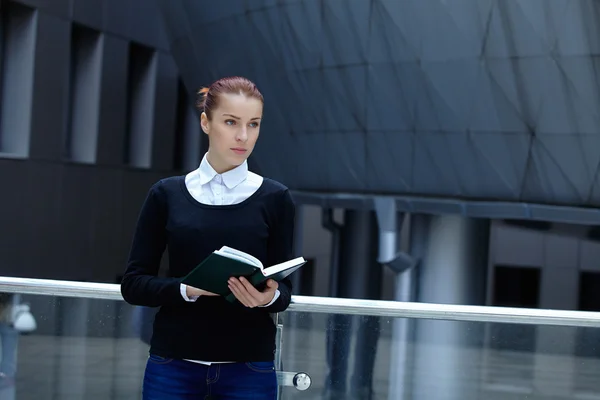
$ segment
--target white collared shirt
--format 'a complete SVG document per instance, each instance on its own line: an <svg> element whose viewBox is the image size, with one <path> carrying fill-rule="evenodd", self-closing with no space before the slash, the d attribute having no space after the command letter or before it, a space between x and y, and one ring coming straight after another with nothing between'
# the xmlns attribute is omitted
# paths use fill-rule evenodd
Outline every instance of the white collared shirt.
<svg viewBox="0 0 600 400"><path fill-rule="evenodd" d="M186 175L185 182L187 189L198 202L211 205L227 205L240 203L255 193L262 184L263 178L260 176L248 170L247 161L237 167L222 174L218 174L209 163L205 154L198 168Z"/></svg>
<svg viewBox="0 0 600 400"><path fill-rule="evenodd" d="M185 180L186 188L195 200L203 204L212 205L228 205L240 203L255 193L259 188L263 181L262 177L248 170L247 161L237 167L222 174L218 174L209 163L205 154L200 164L199 168L187 174ZM188 297L186 293L186 285L181 284L180 288L182 297L187 301L193 302L197 300L197 296ZM263 307L267 307L277 300L280 295L279 289L277 290L272 301ZM210 364L210 362L199 361L195 360L187 360L206 364Z"/></svg>

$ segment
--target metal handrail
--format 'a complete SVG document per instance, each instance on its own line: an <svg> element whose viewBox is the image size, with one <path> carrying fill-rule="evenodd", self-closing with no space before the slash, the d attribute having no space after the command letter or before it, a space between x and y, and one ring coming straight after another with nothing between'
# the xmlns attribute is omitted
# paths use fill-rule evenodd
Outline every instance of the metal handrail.
<svg viewBox="0 0 600 400"><path fill-rule="evenodd" d="M496 307L421 303L348 299L310 296L293 296L288 311L299 312L357 315L405 318L504 323L588 327L600 327L600 313L594 312ZM120 285L114 284L22 278L0 277L0 292L67 297L113 300L123 300L120 290Z"/></svg>

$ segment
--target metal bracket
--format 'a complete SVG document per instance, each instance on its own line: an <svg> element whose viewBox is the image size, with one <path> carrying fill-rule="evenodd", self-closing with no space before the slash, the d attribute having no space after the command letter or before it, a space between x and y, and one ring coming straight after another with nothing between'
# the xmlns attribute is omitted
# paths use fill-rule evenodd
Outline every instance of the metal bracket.
<svg viewBox="0 0 600 400"><path fill-rule="evenodd" d="M298 391L304 391L309 389L312 383L311 377L307 373L301 372L293 372L277 371L276 373L279 386L291 386L295 387Z"/></svg>
<svg viewBox="0 0 600 400"><path fill-rule="evenodd" d="M409 254L397 250L397 239L400 233L399 231L402 227L402 222L404 218L404 213L398 215L395 198L390 197L374 197L374 207L377 219L379 231L379 249L378 262L389 267L393 271L397 273L401 273L416 266L417 260Z"/></svg>
<svg viewBox="0 0 600 400"><path fill-rule="evenodd" d="M283 324L281 323L279 314L272 315L276 328L276 343L277 343L275 355L276 374L278 383L278 393L277 398L281 399L282 395L281 388L285 386L290 387L294 387L300 391L304 391L310 388L312 381L309 375L303 372L292 372L280 371L283 364L282 362L281 351L283 343L283 337L282 333L283 329Z"/></svg>

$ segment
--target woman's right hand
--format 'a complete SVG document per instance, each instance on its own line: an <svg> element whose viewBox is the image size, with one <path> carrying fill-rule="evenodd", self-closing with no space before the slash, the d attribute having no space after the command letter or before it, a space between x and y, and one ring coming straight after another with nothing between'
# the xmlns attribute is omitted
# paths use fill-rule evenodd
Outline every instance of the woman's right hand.
<svg viewBox="0 0 600 400"><path fill-rule="evenodd" d="M220 295L207 291L190 286L186 286L186 294L189 299L193 296L218 296Z"/></svg>

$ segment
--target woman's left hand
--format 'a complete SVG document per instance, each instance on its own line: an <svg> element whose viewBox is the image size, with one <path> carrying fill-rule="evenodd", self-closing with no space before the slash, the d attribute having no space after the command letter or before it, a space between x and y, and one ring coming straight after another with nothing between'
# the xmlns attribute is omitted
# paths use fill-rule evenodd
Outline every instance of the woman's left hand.
<svg viewBox="0 0 600 400"><path fill-rule="evenodd" d="M272 301L278 288L278 283L270 278L265 289L262 293L252 286L248 280L242 277L238 278L233 277L229 279L228 286L237 299L246 307L252 308L266 305Z"/></svg>

